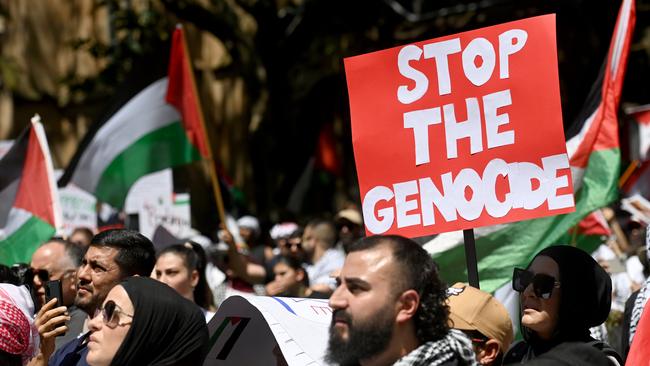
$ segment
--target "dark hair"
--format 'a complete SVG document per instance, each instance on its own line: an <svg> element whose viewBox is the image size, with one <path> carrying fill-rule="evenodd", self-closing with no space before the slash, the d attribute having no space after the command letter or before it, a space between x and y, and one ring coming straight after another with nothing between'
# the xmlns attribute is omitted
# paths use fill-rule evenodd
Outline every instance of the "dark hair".
<svg viewBox="0 0 650 366"><path fill-rule="evenodd" d="M415 325L417 338L422 343L438 340L446 336L449 330L448 320L449 310L446 300L446 286L439 277L437 266L428 253L414 241L404 237L395 235L373 236L360 239L350 247L350 253L359 251L370 250L383 245L390 247L393 258L401 273L396 275L393 287L396 296L409 289L414 289L420 295L420 304L413 319Z"/></svg>
<svg viewBox="0 0 650 366"><path fill-rule="evenodd" d="M191 241L187 241L183 244L178 244L169 246L160 251L157 257L158 258L167 253L175 254L183 258L183 262L189 273L196 269L199 276L198 282L193 292L194 298L194 302L201 307L205 309L209 309L215 305L212 293L207 283L205 276L205 270L207 262L205 251L203 249L199 244Z"/></svg>
<svg viewBox="0 0 650 366"><path fill-rule="evenodd" d="M23 285L28 286L28 288L33 289L33 279L34 275L32 269L30 265L26 263L16 263L11 266L11 270L15 277L15 281L14 285L18 286Z"/></svg>
<svg viewBox="0 0 650 366"><path fill-rule="evenodd" d="M87 249L79 244L68 241L65 244L65 252L68 257L76 268L80 266Z"/></svg>
<svg viewBox="0 0 650 366"><path fill-rule="evenodd" d="M3 264L0 264L0 283L5 283L14 284L18 281L17 277L14 272L11 268Z"/></svg>
<svg viewBox="0 0 650 366"><path fill-rule="evenodd" d="M33 282L34 274L30 265L26 263L15 263L10 267L0 264L0 283L7 283L16 286L25 286L29 293L34 304L38 304L37 297ZM1 361L0 365L4 365Z"/></svg>
<svg viewBox="0 0 650 366"><path fill-rule="evenodd" d="M150 276L155 264L155 252L152 242L144 236L136 231L124 229L110 229L99 233L93 237L90 246L99 247L110 247L119 250L115 260L123 277L134 276L132 275Z"/></svg>
<svg viewBox="0 0 650 366"><path fill-rule="evenodd" d="M284 256L277 256L274 260L272 268L279 263L283 263L292 269L296 271L302 271L304 275L302 283L307 287L309 287L309 277L307 272L303 266L303 262L299 259L294 257Z"/></svg>
<svg viewBox="0 0 650 366"><path fill-rule="evenodd" d="M70 237L76 234L81 234L83 235L87 238L88 242L91 242L93 237L93 232L90 228L86 227L78 227L73 230L73 231L70 236ZM86 243L78 243L77 244L83 245Z"/></svg>
<svg viewBox="0 0 650 366"><path fill-rule="evenodd" d="M298 227L286 238L290 239L297 238L302 238L302 237L304 233L304 228L300 227Z"/></svg>

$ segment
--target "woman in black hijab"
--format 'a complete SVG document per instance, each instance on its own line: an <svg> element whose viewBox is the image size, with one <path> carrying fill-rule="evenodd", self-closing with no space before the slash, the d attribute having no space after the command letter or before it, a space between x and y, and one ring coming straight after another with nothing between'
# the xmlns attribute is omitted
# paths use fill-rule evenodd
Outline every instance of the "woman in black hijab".
<svg viewBox="0 0 650 366"><path fill-rule="evenodd" d="M513 276L513 289L520 294L521 330L524 340L517 343L509 350L504 359L504 364L521 363L535 358L547 352L558 345L567 342L581 342L586 343L604 352L614 366L622 364L620 356L604 342L597 341L590 336L589 328L601 324L607 319L611 305L611 279L592 257L583 251L574 247L563 245L549 247L538 253L526 269L515 268Z"/></svg>
<svg viewBox="0 0 650 366"><path fill-rule="evenodd" d="M87 362L90 366L115 365L201 365L208 350L208 332L204 316L195 304L179 295L176 291L161 282L145 277L129 277L110 291L103 305L88 325L92 332L89 339Z"/></svg>

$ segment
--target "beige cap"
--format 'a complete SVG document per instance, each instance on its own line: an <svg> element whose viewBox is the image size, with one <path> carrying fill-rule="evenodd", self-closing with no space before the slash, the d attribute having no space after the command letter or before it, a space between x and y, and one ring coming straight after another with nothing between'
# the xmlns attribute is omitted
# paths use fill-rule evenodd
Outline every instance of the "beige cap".
<svg viewBox="0 0 650 366"><path fill-rule="evenodd" d="M354 224L361 226L363 223L361 214L356 209L352 209L348 208L349 209L344 209L338 212L336 216L336 220L343 219L345 219L349 221Z"/></svg>
<svg viewBox="0 0 650 366"><path fill-rule="evenodd" d="M495 340L499 343L501 352L505 353L508 349L513 339L513 334L512 323L508 313L504 306L490 294L463 283L456 283L447 290L448 298L448 302L450 309L450 327L461 330L476 330L491 339Z"/></svg>

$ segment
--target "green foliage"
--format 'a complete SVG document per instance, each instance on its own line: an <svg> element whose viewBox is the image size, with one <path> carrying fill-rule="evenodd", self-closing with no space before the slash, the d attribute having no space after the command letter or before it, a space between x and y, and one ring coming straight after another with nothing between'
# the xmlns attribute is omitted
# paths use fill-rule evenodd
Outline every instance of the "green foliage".
<svg viewBox="0 0 650 366"><path fill-rule="evenodd" d="M71 92L76 101L101 98L112 95L117 87L126 81L133 69L134 64L140 60L152 58L168 47L167 43L174 25L168 14L158 6L156 1L145 2L145 7L136 9L132 2L115 0L102 0L95 3L94 11L106 10L109 15L109 23L110 29L108 42L94 38L73 40L69 45L78 51L85 52L105 65L99 75L88 78L81 78L72 72L61 81L70 87ZM159 62L167 62L163 59ZM138 1L139 6L143 5Z"/></svg>
<svg viewBox="0 0 650 366"><path fill-rule="evenodd" d="M13 89L17 85L18 79L18 75L19 71L17 66L11 59L4 57L0 54L0 88Z"/></svg>

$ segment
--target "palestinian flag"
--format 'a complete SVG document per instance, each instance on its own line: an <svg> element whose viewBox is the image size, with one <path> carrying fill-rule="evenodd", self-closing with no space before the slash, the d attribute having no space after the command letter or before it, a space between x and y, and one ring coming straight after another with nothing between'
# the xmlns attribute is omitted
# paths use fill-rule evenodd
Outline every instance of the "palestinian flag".
<svg viewBox="0 0 650 366"><path fill-rule="evenodd" d="M50 154L45 134L38 117L34 117L30 125L15 141L11 148L0 162L0 263L7 265L18 263L29 263L33 252L37 247L55 234L56 228L60 228L61 218L58 193L54 177Z"/></svg>
<svg viewBox="0 0 650 366"><path fill-rule="evenodd" d="M633 172L629 176L625 183L621 188L625 192L627 196L632 196L636 194L640 194L646 198L650 198L650 160L646 160L642 162L637 162Z"/></svg>
<svg viewBox="0 0 650 366"><path fill-rule="evenodd" d="M627 121L628 133L629 157L631 161L631 165L621 179L622 186L621 189L629 196L636 194L640 194L646 198L650 198L650 104L638 107L630 108L625 111L628 117Z"/></svg>
<svg viewBox="0 0 650 366"><path fill-rule="evenodd" d="M650 160L650 105L644 105L626 109L625 112L628 117L627 121L628 133L629 154L630 160L642 161L646 161Z"/></svg>
<svg viewBox="0 0 650 366"><path fill-rule="evenodd" d="M608 237L612 234L612 230L605 216L601 210L596 210L588 215L576 225L570 229L568 233L561 239L561 242L587 249L593 248L597 248L600 244L605 242Z"/></svg>
<svg viewBox="0 0 650 366"><path fill-rule="evenodd" d="M562 243L568 230L593 211L606 205L616 198L620 164L620 151L618 141L618 125L617 114L631 38L635 21L635 6L633 0L623 0L605 66L583 109L582 116L574 124L576 131L568 130L567 151L571 165L576 206L573 213L502 225L480 228L475 230L478 266L481 289L492 293L511 279L513 268L526 266L535 254L549 245ZM466 268L462 231L439 235L424 246L439 264L442 276L446 282L467 281L467 273L460 270ZM583 248L590 252L594 248Z"/></svg>
<svg viewBox="0 0 650 366"><path fill-rule="evenodd" d="M112 114L95 125L85 137L70 165L59 181L59 186L64 186L71 182L83 189L94 194L99 200L118 208L122 208L129 189L140 177L153 172L199 160L207 155L207 143L202 127L199 99L194 82L191 66L181 27L177 28L173 34L168 76L151 83L128 100Z"/></svg>

